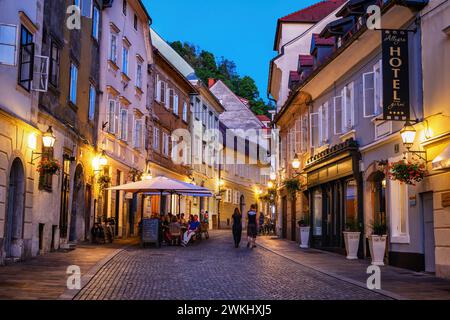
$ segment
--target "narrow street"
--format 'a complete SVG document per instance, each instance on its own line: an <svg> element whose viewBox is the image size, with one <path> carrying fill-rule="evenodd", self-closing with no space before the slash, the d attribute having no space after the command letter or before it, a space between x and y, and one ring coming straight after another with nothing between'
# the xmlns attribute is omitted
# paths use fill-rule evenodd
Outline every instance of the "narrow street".
<svg viewBox="0 0 450 320"><path fill-rule="evenodd" d="M160 249L142 249L138 247L131 247L123 251L110 260L80 292L74 299L128 299L214 300L237 299L241 300L254 299L270 300L331 299L347 300L352 299L389 299L384 296L320 273L259 247L252 250L245 248L245 243L238 249L233 249L230 231L219 231L211 234L211 238L195 244L187 248L179 247L164 247Z"/></svg>

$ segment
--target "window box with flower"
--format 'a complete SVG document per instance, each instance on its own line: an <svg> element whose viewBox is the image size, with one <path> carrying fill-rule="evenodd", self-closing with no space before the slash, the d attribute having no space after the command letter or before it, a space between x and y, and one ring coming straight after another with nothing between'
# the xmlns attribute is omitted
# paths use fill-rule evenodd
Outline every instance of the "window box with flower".
<svg viewBox="0 0 450 320"><path fill-rule="evenodd" d="M396 180L406 184L415 186L415 183L421 182L424 178L426 174L426 169L424 164L415 163L404 160L400 160L402 161L395 162L389 165L388 173L391 180Z"/></svg>

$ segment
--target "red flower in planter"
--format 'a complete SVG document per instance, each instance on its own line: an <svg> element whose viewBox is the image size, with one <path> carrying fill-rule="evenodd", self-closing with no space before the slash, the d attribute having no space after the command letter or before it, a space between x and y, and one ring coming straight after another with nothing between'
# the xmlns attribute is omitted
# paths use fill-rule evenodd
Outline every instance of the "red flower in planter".
<svg viewBox="0 0 450 320"><path fill-rule="evenodd" d="M51 174L49 175L59 174L61 169L61 166L57 160L51 159L44 159L39 162L37 169L38 172L43 175L44 174Z"/></svg>
<svg viewBox="0 0 450 320"><path fill-rule="evenodd" d="M415 182L419 182L423 180L426 174L425 166L422 164L414 163L401 160L401 161L393 163L389 166L389 177L391 180L395 180L411 185L415 185Z"/></svg>

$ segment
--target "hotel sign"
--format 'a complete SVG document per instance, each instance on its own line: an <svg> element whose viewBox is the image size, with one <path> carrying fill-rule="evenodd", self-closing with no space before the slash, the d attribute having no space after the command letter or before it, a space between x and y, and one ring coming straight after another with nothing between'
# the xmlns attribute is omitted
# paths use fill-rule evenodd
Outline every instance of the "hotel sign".
<svg viewBox="0 0 450 320"><path fill-rule="evenodd" d="M409 97L409 81L408 58L408 35L407 31L397 30L382 30L382 50L383 72L383 119L388 120L406 120L410 118Z"/></svg>

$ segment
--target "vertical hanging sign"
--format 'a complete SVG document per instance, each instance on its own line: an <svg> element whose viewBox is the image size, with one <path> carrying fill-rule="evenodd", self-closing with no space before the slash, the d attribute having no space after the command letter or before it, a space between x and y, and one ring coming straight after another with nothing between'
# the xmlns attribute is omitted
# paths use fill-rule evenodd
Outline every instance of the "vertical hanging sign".
<svg viewBox="0 0 450 320"><path fill-rule="evenodd" d="M383 119L388 120L407 120L410 118L409 95L409 83L408 60L408 35L407 31L397 30L382 30L382 50L383 72Z"/></svg>

